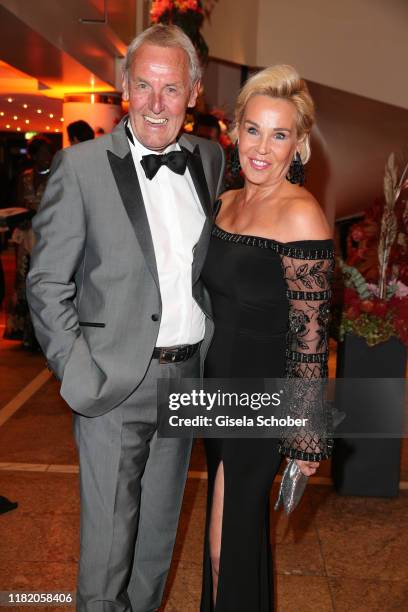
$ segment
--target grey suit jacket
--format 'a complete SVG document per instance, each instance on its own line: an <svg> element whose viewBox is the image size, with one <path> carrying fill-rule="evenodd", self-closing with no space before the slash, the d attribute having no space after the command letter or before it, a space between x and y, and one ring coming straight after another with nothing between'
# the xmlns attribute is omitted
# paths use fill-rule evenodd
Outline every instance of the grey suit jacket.
<svg viewBox="0 0 408 612"><path fill-rule="evenodd" d="M159 330L161 314L161 297L153 244L137 175L122 121L111 134L61 151L55 157L50 178L39 210L33 221L36 241L27 282L27 296L36 334L50 367L62 382L61 394L73 410L88 416L102 415L124 401L138 386L148 367ZM192 272L193 296L207 316L206 334L202 347L202 356L206 353L212 333L211 308L207 292L199 278L210 238L213 203L221 187L224 165L224 156L221 146L199 138L183 135L178 143L190 152L188 167L206 216L206 220L199 240L194 249Z"/></svg>

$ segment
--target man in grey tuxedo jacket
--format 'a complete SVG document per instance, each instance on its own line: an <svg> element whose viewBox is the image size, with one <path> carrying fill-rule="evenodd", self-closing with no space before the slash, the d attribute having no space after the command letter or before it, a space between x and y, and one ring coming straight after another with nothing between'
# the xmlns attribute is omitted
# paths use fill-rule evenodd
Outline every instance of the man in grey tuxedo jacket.
<svg viewBox="0 0 408 612"><path fill-rule="evenodd" d="M212 334L208 295L199 278L206 253L212 225L212 205L220 187L224 163L222 149L215 143L184 135L177 140L187 106L194 106L200 85L200 66L192 43L178 27L157 25L145 31L130 44L125 62L124 95L129 101L129 114L110 135L65 149L56 156L44 198L33 224L37 239L27 284L28 297L37 337L56 376L62 381L61 394L74 411L74 427L80 460L81 512L81 551L76 609L82 612L149 612L159 608L172 553L191 447L191 440L157 438L157 378L197 377Z"/></svg>

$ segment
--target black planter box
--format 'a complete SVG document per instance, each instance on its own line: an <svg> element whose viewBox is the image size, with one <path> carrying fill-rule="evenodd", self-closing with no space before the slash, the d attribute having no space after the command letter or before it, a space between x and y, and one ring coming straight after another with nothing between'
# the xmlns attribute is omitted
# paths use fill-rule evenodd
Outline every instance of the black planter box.
<svg viewBox="0 0 408 612"><path fill-rule="evenodd" d="M336 491L342 495L390 497L397 496L399 491L401 438L361 438L345 437L335 439L332 461L332 477ZM395 338L370 348L362 338L347 333L344 341L338 345L336 378L378 378L405 379L407 350L405 346ZM402 405L384 405L384 397L378 397L379 404L372 413L383 414L385 421L390 418L390 409L398 412L397 418L403 421L404 402L398 402ZM353 413L357 414L359 407L354 400L343 396L336 403L337 409L346 413L348 424L353 418ZM386 431L387 427L385 422L381 431Z"/></svg>

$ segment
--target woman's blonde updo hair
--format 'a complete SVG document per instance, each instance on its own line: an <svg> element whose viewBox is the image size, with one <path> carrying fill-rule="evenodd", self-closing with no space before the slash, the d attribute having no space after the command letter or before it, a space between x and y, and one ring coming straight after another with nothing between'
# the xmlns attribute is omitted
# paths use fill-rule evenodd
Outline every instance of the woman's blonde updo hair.
<svg viewBox="0 0 408 612"><path fill-rule="evenodd" d="M310 132L314 122L315 111L313 102L305 82L291 65L280 64L269 67L257 73L248 79L239 93L235 110L235 124L237 129L240 125L249 99L256 95L262 95L289 100L295 106L297 113L297 137L301 140L299 153L304 164L310 159Z"/></svg>

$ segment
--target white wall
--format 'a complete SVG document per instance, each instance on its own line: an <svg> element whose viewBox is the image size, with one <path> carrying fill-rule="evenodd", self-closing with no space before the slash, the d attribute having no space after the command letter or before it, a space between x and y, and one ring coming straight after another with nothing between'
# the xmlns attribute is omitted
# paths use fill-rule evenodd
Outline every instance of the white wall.
<svg viewBox="0 0 408 612"><path fill-rule="evenodd" d="M376 198L381 197L383 193L383 180L385 163L390 153L408 153L408 111L400 108L309 82L309 86L317 108L317 126L325 144L325 154L321 155L320 144L312 139L312 155L309 171L309 187L319 198L321 189L327 188L330 194L334 195L334 201L328 202L329 207L335 206L335 217L350 215L363 210L372 204Z"/></svg>
<svg viewBox="0 0 408 612"><path fill-rule="evenodd" d="M212 23L205 26L204 33L213 57L241 64L260 67L281 62L294 64L304 77L313 81L408 109L408 80L406 76L406 63L408 56L408 0L222 0L214 7Z"/></svg>
<svg viewBox="0 0 408 612"><path fill-rule="evenodd" d="M205 71L203 81L205 96L205 100L208 105L212 107L218 107L225 110L227 117L232 118L235 104L241 81L241 66L214 60L210 60Z"/></svg>
<svg viewBox="0 0 408 612"><path fill-rule="evenodd" d="M219 0L214 9L210 21L205 21L202 33L210 48L210 52L212 57L245 65L257 65L258 16L259 0Z"/></svg>

